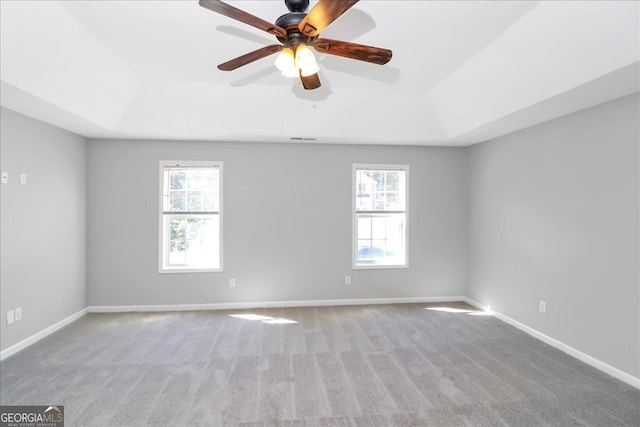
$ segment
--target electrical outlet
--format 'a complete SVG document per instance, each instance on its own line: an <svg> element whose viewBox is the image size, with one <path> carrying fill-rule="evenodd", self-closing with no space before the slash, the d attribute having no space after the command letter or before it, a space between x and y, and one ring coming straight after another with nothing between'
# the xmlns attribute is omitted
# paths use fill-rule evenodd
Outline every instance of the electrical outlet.
<svg viewBox="0 0 640 427"><path fill-rule="evenodd" d="M546 314L547 308L547 302L543 300L540 300L539 303L539 312L543 314Z"/></svg>
<svg viewBox="0 0 640 427"><path fill-rule="evenodd" d="M19 307L15 309L15 320L16 322L21 320L22 318L22 309L23 308Z"/></svg>
<svg viewBox="0 0 640 427"><path fill-rule="evenodd" d="M229 280L229 287L236 287L236 279L232 278L230 279Z"/></svg>
<svg viewBox="0 0 640 427"><path fill-rule="evenodd" d="M345 279L344 281L345 285L350 285L351 283L351 277L347 275L346 277L345 275Z"/></svg>
<svg viewBox="0 0 640 427"><path fill-rule="evenodd" d="M14 311L12 310L11 310L7 312L7 324L10 325L14 323L15 319L14 315Z"/></svg>

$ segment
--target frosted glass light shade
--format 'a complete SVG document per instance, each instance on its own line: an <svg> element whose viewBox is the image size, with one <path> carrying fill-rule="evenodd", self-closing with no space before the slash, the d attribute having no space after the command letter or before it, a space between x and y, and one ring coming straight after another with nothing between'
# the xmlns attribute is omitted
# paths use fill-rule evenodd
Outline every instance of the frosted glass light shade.
<svg viewBox="0 0 640 427"><path fill-rule="evenodd" d="M319 67L315 61L315 57L310 49L305 45L301 45L296 49L295 60L295 64L300 70L301 75L305 77L315 74L319 71Z"/></svg>
<svg viewBox="0 0 640 427"><path fill-rule="evenodd" d="M299 75L294 59L294 51L290 48L284 48L277 57L275 63L276 67L280 70L283 75L289 77L298 77Z"/></svg>

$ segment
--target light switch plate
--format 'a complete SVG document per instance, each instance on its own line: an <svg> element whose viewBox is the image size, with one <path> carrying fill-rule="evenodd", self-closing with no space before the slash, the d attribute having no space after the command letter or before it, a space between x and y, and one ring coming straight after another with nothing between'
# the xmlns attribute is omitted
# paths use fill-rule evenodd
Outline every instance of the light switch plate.
<svg viewBox="0 0 640 427"><path fill-rule="evenodd" d="M2 171L1 174L1 182L2 184L6 184L8 183L9 175L7 171Z"/></svg>
<svg viewBox="0 0 640 427"><path fill-rule="evenodd" d="M7 324L9 325L13 324L15 320L14 316L14 312L15 311L11 310L7 312Z"/></svg>

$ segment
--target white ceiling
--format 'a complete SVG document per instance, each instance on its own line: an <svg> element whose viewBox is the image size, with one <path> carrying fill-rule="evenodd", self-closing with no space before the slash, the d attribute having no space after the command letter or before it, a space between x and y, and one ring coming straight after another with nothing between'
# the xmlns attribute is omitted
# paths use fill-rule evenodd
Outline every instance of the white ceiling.
<svg viewBox="0 0 640 427"><path fill-rule="evenodd" d="M215 65L276 41L271 35L198 6L197 0L167 1L1 1L1 105L88 137L198 140L287 142L293 137L314 138L317 142L431 145L469 145L638 91L640 50L640 10L638 1L360 1L321 34L325 37L392 49L393 59L383 66L317 53L322 88L307 92L296 82L280 75L273 65L275 54L231 72L219 71ZM270 22L288 11L282 0L228 2Z"/></svg>

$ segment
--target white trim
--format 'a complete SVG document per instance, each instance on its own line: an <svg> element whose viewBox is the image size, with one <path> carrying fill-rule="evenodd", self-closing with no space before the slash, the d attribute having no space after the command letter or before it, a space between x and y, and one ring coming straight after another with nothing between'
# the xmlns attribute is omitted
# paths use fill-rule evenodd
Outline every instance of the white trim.
<svg viewBox="0 0 640 427"><path fill-rule="evenodd" d="M469 304L481 310L486 311L505 323L509 324L543 342L563 351L571 356L636 388L640 390L640 378L637 378L625 372L576 349L558 340L548 336L522 323L503 314L495 312L489 308L468 297L462 299Z"/></svg>
<svg viewBox="0 0 640 427"><path fill-rule="evenodd" d="M408 264L393 265L389 264L390 265L371 264L371 265L360 264L352 266L353 271L354 270L364 270L387 269L409 269L408 262L406 263ZM355 253L353 254L355 258ZM355 248L354 251L355 252Z"/></svg>
<svg viewBox="0 0 640 427"><path fill-rule="evenodd" d="M77 320L88 313L88 308L84 308L76 313L38 332L10 347L0 352L0 361L5 359L37 342L64 327Z"/></svg>
<svg viewBox="0 0 640 427"><path fill-rule="evenodd" d="M409 227L410 219L409 215L410 211L410 164L382 164L352 163L352 188L351 192L352 196L351 208L352 214L352 249L351 253L353 270L409 268ZM405 172L405 208L404 212L405 218L404 231L405 259L403 264L396 265L388 264L358 264L357 259L358 246L357 239L356 187L357 173L358 169L371 170L392 170ZM385 214L384 210L378 213Z"/></svg>
<svg viewBox="0 0 640 427"><path fill-rule="evenodd" d="M158 273L163 274L167 273L171 274L176 273L216 273L224 271L223 257L224 251L224 245L223 234L224 226L223 222L224 218L223 211L223 193L224 189L223 182L223 161L202 161L180 160L159 160L159 225L158 248L159 258ZM213 167L219 169L219 207L218 211L219 243L219 267L215 268L195 268L191 267L185 268L176 267L172 268L165 268L164 265L163 241L164 231L163 199L164 191L164 168L167 166L182 166L190 167Z"/></svg>
<svg viewBox="0 0 640 427"><path fill-rule="evenodd" d="M87 310L91 313L148 312L179 311L220 310L250 309L257 308L274 308L297 307L363 305L397 304L406 303L420 303L443 302L464 301L466 297L456 296L448 297L422 297L388 298L348 299L304 300L280 301L246 302L215 303L203 304L154 305L107 306L89 306Z"/></svg>

